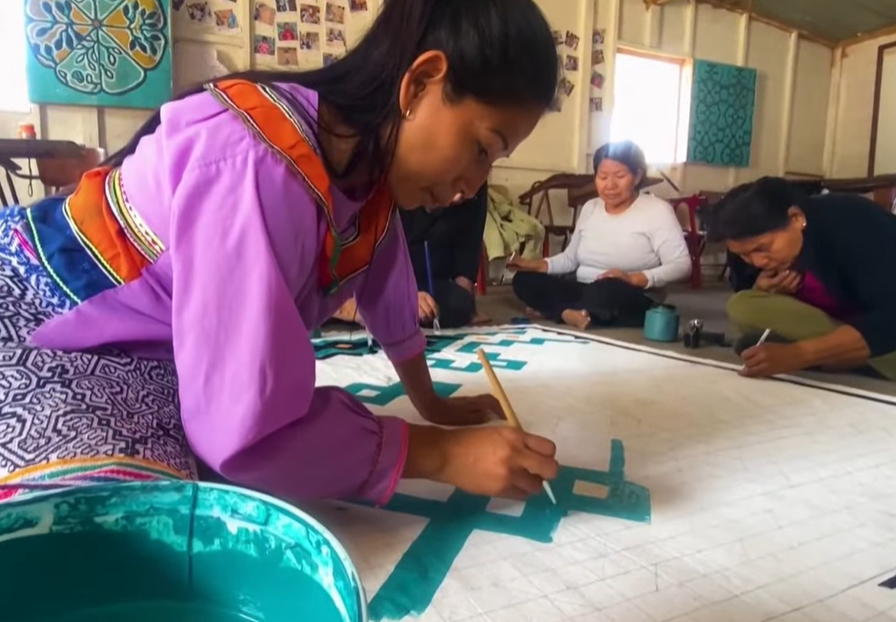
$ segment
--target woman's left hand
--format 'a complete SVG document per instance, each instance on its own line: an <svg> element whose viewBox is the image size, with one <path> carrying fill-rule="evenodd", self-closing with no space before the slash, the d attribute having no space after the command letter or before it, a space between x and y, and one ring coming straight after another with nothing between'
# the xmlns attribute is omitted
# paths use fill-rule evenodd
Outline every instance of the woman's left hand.
<svg viewBox="0 0 896 622"><path fill-rule="evenodd" d="M646 287L647 283L647 278L641 273L627 273L618 269L610 269L601 274L598 278L598 280L613 278L623 281L635 287Z"/></svg>
<svg viewBox="0 0 896 622"><path fill-rule="evenodd" d="M420 414L429 422L437 425L450 426L460 426L479 425L492 420L503 419L502 409L499 402L492 395L485 394L474 396L464 396L449 398L437 398Z"/></svg>
<svg viewBox="0 0 896 622"><path fill-rule="evenodd" d="M741 356L745 366L739 373L744 376L756 378L768 377L780 374L795 372L807 367L798 344L787 344L768 343L753 347L744 351Z"/></svg>

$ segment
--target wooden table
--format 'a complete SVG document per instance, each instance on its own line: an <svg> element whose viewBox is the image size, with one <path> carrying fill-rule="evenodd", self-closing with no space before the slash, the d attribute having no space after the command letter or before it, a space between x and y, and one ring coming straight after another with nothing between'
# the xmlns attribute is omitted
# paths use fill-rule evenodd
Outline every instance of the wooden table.
<svg viewBox="0 0 896 622"><path fill-rule="evenodd" d="M81 158L84 148L71 141L24 139L0 139L0 167L4 170L6 179L11 195L13 204L18 204L19 200L13 182L13 174L18 174L21 168L14 160L21 159L25 160L51 158ZM2 186L0 184L0 205L8 206L7 198Z"/></svg>

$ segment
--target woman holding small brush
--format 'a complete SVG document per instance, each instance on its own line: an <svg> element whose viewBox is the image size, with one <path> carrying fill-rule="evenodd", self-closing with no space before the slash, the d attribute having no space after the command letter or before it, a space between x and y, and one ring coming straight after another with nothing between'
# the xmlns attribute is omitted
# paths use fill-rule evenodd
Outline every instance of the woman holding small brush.
<svg viewBox="0 0 896 622"><path fill-rule="evenodd" d="M92 419L54 394L42 401L0 385L0 423L27 420L30 426L0 425L0 454L29 457L14 465L12 478L36 471L57 478L71 472L80 483L116 476L132 480L182 474L187 450L178 443L183 431L194 456L227 480L289 499L337 498L386 503L402 478L427 478L473 493L520 498L537 492L558 470L552 441L506 427L466 427L492 420L501 408L491 395L442 398L433 390L417 313L417 287L396 210L449 205L470 197L484 183L495 160L508 157L532 131L556 95L556 50L550 26L533 0L388 0L364 39L337 62L313 71L239 73L192 90L154 113L123 150L83 177L74 194L0 211L0 349L18 356L0 356L0 369L40 377L55 365L75 375L72 399L88 396ZM352 295L423 420L409 423L397 417L377 416L343 388L316 385L314 352L309 335ZM134 360L152 361L148 372L106 380L125 397L83 389L84 369L132 369ZM179 405L157 403L169 388L153 379L176 373ZM182 429L159 422L159 408L178 409ZM40 367L26 367L36 345Z"/></svg>
<svg viewBox="0 0 896 622"><path fill-rule="evenodd" d="M864 197L848 194L831 194L807 197L799 196L785 179L767 177L733 189L705 215L710 240L724 242L736 258L732 267L736 274L746 276L753 268L752 287L740 282L741 290L727 302L728 317L743 332L734 348L744 361L744 376L763 377L813 368L834 371L865 370L896 382L896 281L891 274L896 261L896 217Z"/></svg>

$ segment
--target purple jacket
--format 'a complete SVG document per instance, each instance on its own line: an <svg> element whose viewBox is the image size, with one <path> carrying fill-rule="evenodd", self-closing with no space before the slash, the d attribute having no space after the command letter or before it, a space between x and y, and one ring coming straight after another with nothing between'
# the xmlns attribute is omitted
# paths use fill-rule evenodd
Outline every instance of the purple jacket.
<svg viewBox="0 0 896 622"><path fill-rule="evenodd" d="M244 120L207 92L164 105L158 130L144 139L120 169L120 190L134 217L155 241L162 253L136 279L90 297L69 312L46 323L32 337L37 346L66 350L81 350L102 345L123 346L138 355L172 355L178 370L182 420L190 443L198 458L232 481L292 499L330 497L363 499L380 505L389 499L402 473L407 447L407 425L399 419L374 416L352 396L337 387L315 387L315 359L309 335L353 294L369 329L393 362L420 355L426 345L417 320L417 290L398 216L393 217L366 270L346 281L328 296L320 289L318 268L328 224L324 210L314 200L307 184L273 148L248 128ZM361 205L332 188L333 222L342 240L351 237ZM278 85L289 97L281 101L317 114L317 94L293 85Z"/></svg>

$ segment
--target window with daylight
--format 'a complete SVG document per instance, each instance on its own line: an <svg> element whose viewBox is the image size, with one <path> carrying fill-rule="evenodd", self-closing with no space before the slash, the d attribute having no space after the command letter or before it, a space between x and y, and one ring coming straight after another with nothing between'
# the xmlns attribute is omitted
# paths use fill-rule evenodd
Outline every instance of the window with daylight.
<svg viewBox="0 0 896 622"><path fill-rule="evenodd" d="M24 2L9 0L0 0L0 59L0 86L0 112L29 112L30 104L28 100L25 63Z"/></svg>
<svg viewBox="0 0 896 622"><path fill-rule="evenodd" d="M630 140L638 144L644 151L650 165L672 164L683 161L686 154L688 106L684 100L685 82L684 60L648 56L643 54L621 51L616 54L614 76L614 100L611 127L611 141Z"/></svg>

